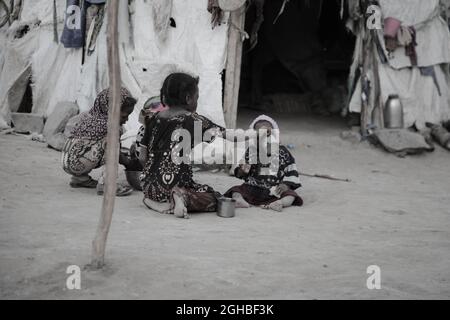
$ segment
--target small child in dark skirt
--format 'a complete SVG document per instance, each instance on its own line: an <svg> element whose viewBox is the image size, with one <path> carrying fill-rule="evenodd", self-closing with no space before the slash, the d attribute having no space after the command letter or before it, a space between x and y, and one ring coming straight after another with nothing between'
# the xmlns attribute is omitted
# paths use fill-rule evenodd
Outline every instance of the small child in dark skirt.
<svg viewBox="0 0 450 320"><path fill-rule="evenodd" d="M246 181L242 185L233 187L225 193L225 197L236 199L237 208L248 208L251 206L259 206L265 209L269 209L280 212L286 207L303 205L302 199L295 190L301 187L298 170L293 156L285 146L279 145L277 171L271 170L271 163L262 164L258 155L257 161L250 161L254 155L250 155L250 148L246 150L245 159L245 163L238 166L235 170L235 176ZM277 124L272 118L265 116L260 116L251 123L250 128L258 132L265 129L268 137L272 135L273 131L280 129ZM265 143L258 143L259 147Z"/></svg>

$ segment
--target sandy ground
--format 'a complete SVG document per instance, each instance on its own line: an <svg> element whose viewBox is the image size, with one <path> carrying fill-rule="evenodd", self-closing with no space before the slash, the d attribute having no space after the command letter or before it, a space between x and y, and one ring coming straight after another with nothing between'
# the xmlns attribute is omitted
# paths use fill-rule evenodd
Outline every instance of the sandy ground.
<svg viewBox="0 0 450 320"><path fill-rule="evenodd" d="M107 267L100 272L82 271L81 290L66 290L66 268L71 265L85 266L89 261L91 245L98 221L102 199L89 190L72 190L68 185L68 176L61 170L59 153L22 137L0 134L0 298L9 299L259 299L450 299L450 153L440 149L431 154L401 159L363 143L357 144L341 140L338 134L346 128L339 120L287 117L281 121L284 134L284 141L295 145L294 153L301 168L307 173L322 173L352 179L351 184L304 177L301 193L306 203L303 208L291 208L282 213L266 212L259 209L238 210L236 219L222 219L213 214L197 214L187 221L145 210L141 203L142 195L137 192L130 197L118 199L107 248ZM197 178L214 186L221 192L240 181L222 174L200 173ZM368 290L366 268L377 264L381 269L381 290ZM241 125L248 123L249 115L242 115Z"/></svg>

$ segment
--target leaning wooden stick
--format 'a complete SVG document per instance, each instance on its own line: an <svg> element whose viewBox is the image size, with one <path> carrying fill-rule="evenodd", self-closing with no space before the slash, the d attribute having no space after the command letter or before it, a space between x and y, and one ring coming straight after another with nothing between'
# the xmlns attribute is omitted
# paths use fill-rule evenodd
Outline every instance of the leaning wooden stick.
<svg viewBox="0 0 450 320"><path fill-rule="evenodd" d="M112 219L117 187L117 178L119 154L120 124L120 99L121 85L120 62L118 38L118 16L119 0L108 1L108 7L107 11L108 19L108 55L109 73L110 89L107 139L106 160L105 189L101 215L95 238L93 242L91 267L98 270L104 266L104 262L106 243Z"/></svg>

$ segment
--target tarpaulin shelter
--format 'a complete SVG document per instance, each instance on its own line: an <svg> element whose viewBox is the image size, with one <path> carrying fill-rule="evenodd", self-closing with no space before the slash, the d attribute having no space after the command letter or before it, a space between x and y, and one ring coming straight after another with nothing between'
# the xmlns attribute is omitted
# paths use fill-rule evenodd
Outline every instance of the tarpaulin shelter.
<svg viewBox="0 0 450 320"><path fill-rule="evenodd" d="M448 0L319 0L315 1L301 0L253 0L257 7L255 23L246 26L249 33L259 26L258 44L245 57L241 104L262 110L285 110L278 105L284 105L289 112L298 110L307 104L314 111L314 104L324 104L328 108L334 103L341 100L339 95L335 98L333 85L338 89L345 88L349 97L341 97L344 116L352 112L352 116L362 115L363 129L383 125L377 118L382 117L381 110L391 94L398 94L403 102L405 123L407 127L414 125L420 129L428 122L438 123L450 119L448 70L450 55L450 37L447 19ZM389 29L390 21L397 21L399 28L394 37L399 37L401 44L391 52L386 49L385 34ZM264 83L264 94L269 98L261 103L261 82ZM278 95L276 102L270 101L274 95ZM253 16L247 13L248 22ZM291 103L295 98L299 103ZM312 95L315 99L306 99ZM411 57L413 51L415 59Z"/></svg>
<svg viewBox="0 0 450 320"><path fill-rule="evenodd" d="M445 17L449 7L449 0L329 0L338 3L337 15L349 17L348 27L357 36L348 85L350 95L345 111L365 114L363 127L373 125L380 113L373 110L381 109L390 94L398 94L403 102L406 126L415 125L420 128L427 122L440 122L450 119L448 66L450 62L450 38L448 24ZM199 112L219 123L233 127L236 122L241 69L242 42L248 35L243 31L244 19L226 13L219 18L223 23L212 29L211 23L212 15L206 9L211 0L130 0L120 2L120 30L123 82L139 100L138 107L127 125L132 132L137 129L138 110L147 98L158 94L164 77L173 71L186 71L200 76L200 91ZM83 48L68 48L61 43L67 23L64 18L69 0L15 0L22 5L17 20L0 28L0 127L8 127L11 123L10 113L18 110L30 82L32 90L32 112L48 117L60 101L72 101L77 103L81 112L89 109L97 93L108 85L106 43L106 24L98 24L99 15L90 16L86 11L86 42ZM396 18L404 28L414 29L416 62L412 61L402 45L392 52L386 50L383 26L387 18ZM368 17L367 5L379 5L381 28L370 32L366 28ZM90 0L91 3L101 3L105 0ZM289 0L288 2L302 1L309 4L309 0ZM219 3L244 2L231 0ZM226 72L225 83L222 72L225 68ZM277 0L280 5L286 1ZM81 3L85 1L70 0Z"/></svg>
<svg viewBox="0 0 450 320"><path fill-rule="evenodd" d="M97 94L108 85L106 35L106 19L97 12L92 15L89 10L83 11L82 21L76 16L72 20L64 18L67 14L72 15L89 2L95 4L106 2L99 0L83 1L49 0L22 0L20 14L11 25L7 24L0 29L0 128L10 127L11 123L10 112L17 112L29 82L32 89L32 113L48 117L60 101L77 102L81 112L89 110ZM182 71L200 76L200 98L198 111L219 124L224 125L222 73L226 63L229 29L228 19L230 14L226 12L221 16L221 24L211 28L211 13L207 11L208 0L185 1L181 0L134 0L121 2L119 24L122 62L121 66L123 83L139 101L137 110L133 113L127 125L131 132L137 130L139 109L149 97L159 95L162 82L170 72ZM68 23L70 32L79 22L86 22L85 31L86 41L83 47L71 46L60 42L66 35ZM105 23L101 23L98 19L103 19Z"/></svg>

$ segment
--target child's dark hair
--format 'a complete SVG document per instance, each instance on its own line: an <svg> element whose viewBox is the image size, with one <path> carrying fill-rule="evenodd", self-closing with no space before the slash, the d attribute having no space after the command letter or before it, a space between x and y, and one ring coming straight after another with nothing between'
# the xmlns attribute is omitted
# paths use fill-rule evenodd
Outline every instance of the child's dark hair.
<svg viewBox="0 0 450 320"><path fill-rule="evenodd" d="M196 78L184 73L173 73L168 76L165 80L162 87L161 92L161 102L166 106L178 106L187 105L186 97L189 95L195 95L199 82L199 77Z"/></svg>
<svg viewBox="0 0 450 320"><path fill-rule="evenodd" d="M136 105L137 101L136 99L130 96L131 97L126 97L123 102L121 106L121 110L123 110L134 109L135 105Z"/></svg>

